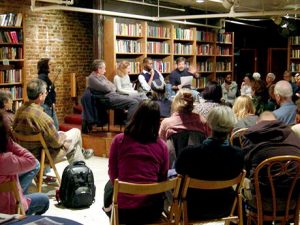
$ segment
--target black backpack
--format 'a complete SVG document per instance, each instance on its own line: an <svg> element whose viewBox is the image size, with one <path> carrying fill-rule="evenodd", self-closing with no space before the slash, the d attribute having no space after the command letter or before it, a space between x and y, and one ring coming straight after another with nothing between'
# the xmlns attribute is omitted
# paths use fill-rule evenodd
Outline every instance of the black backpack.
<svg viewBox="0 0 300 225"><path fill-rule="evenodd" d="M59 196L62 203L65 207L72 208L78 208L89 207L95 200L95 192L96 188L94 184L94 178L91 169L87 167L83 161L78 161L66 167L63 172L61 186L59 192Z"/></svg>

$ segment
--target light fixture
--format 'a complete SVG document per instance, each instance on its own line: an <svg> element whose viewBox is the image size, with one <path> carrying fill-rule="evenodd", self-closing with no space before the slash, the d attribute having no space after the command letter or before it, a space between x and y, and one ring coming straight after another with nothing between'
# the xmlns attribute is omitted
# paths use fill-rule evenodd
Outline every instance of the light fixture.
<svg viewBox="0 0 300 225"><path fill-rule="evenodd" d="M204 0L196 0L197 3L204 3Z"/></svg>

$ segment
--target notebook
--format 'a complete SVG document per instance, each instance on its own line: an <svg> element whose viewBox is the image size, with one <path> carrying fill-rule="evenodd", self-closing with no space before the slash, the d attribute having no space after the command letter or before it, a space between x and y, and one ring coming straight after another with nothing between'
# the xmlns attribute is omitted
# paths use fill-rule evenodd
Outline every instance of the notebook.
<svg viewBox="0 0 300 225"><path fill-rule="evenodd" d="M183 86L189 86L187 85L191 86L192 85L193 77L194 76L182 76L184 77L180 77L182 87Z"/></svg>

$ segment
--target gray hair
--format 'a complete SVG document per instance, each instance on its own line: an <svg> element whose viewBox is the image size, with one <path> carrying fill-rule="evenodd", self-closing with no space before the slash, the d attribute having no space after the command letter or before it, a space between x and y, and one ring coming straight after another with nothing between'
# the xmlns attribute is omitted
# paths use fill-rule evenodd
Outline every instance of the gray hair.
<svg viewBox="0 0 300 225"><path fill-rule="evenodd" d="M0 90L0 109L3 109L4 108L4 104L8 102L10 100L12 100L12 96L11 92L3 90Z"/></svg>
<svg viewBox="0 0 300 225"><path fill-rule="evenodd" d="M101 59L97 59L93 61L92 66L92 71L95 71L99 68L103 68L104 64L105 66L105 61Z"/></svg>
<svg viewBox="0 0 300 225"><path fill-rule="evenodd" d="M234 126L236 122L236 119L233 112L231 108L227 106L216 106L218 107L214 107L209 113L207 118L207 122L210 128L214 131L221 133L229 133L232 129Z"/></svg>
<svg viewBox="0 0 300 225"><path fill-rule="evenodd" d="M268 73L267 76L268 77L272 78L273 82L276 78L276 77L274 73Z"/></svg>
<svg viewBox="0 0 300 225"><path fill-rule="evenodd" d="M288 81L282 80L280 81L278 81L275 86L274 90L274 94L277 95L278 95L284 98L288 98L292 96L293 94L292 86L291 85Z"/></svg>
<svg viewBox="0 0 300 225"><path fill-rule="evenodd" d="M27 87L27 95L28 99L32 100L36 100L39 96L41 93L45 93L47 90L47 85L43 80L39 79L32 79L32 80L28 82Z"/></svg>

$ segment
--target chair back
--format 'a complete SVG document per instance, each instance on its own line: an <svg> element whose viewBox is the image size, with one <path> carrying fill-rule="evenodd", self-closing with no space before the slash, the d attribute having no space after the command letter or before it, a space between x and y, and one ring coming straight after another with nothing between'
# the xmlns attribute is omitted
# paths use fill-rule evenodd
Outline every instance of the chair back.
<svg viewBox="0 0 300 225"><path fill-rule="evenodd" d="M21 200L17 185L16 181L8 181L10 182L1 183L0 186L0 192L11 192L14 197L16 201L16 209L15 213L22 214L20 215L25 215L25 213Z"/></svg>
<svg viewBox="0 0 300 225"><path fill-rule="evenodd" d="M244 135L245 133L248 129L249 128L243 128L239 129L232 133L230 137L230 144L235 146L239 146L239 147L243 148L245 139Z"/></svg>
<svg viewBox="0 0 300 225"><path fill-rule="evenodd" d="M163 182L156 183L142 184L123 182L115 179L114 183L113 200L113 205L111 219L111 225L119 225L118 210L118 193L124 193L136 195L148 195L164 193L168 191L172 191L173 202L172 203L169 211L166 212L167 218L163 221L154 224L173 224L175 225L179 223L179 219L180 217L178 199L179 192L181 181L181 176L179 176Z"/></svg>
<svg viewBox="0 0 300 225"><path fill-rule="evenodd" d="M168 137L167 143L169 154L169 156L170 168L174 168L174 163L176 159L181 152L185 147L190 146L201 144L206 138L206 137L202 132L185 130L177 133L172 134L169 138Z"/></svg>
<svg viewBox="0 0 300 225"><path fill-rule="evenodd" d="M242 200L241 191L243 182L246 174L246 172L244 169L238 176L230 180L214 181L203 180L192 178L185 174L184 182L183 183L181 195L182 203L181 208L182 206L182 220L184 225L202 222L216 221L223 220L223 221L238 220L238 224L241 225L243 224L243 215ZM188 216L187 200L186 200L188 189L215 190L228 188L233 186L236 194L231 208L230 215L227 217L208 220L203 221L199 220L195 221L189 221ZM237 212L238 216L234 216L235 212Z"/></svg>
<svg viewBox="0 0 300 225"><path fill-rule="evenodd" d="M50 165L54 171L55 175L57 179L58 185L62 184L61 183L61 179L59 174L57 170L53 159L50 153L46 143L41 133L39 133L31 135L26 135L15 132L13 132L13 135L17 142L40 142L42 146L40 162L40 170L38 180L37 189L38 187L38 192L41 192L43 178L43 174L45 166L45 158L46 156L48 160Z"/></svg>
<svg viewBox="0 0 300 225"><path fill-rule="evenodd" d="M300 157L286 155L288 156L278 156L267 159L260 163L256 168L254 172L254 183L257 215L255 214L257 224L262 225L264 221L280 221L283 225L293 220L294 224L299 224L300 194Z"/></svg>

